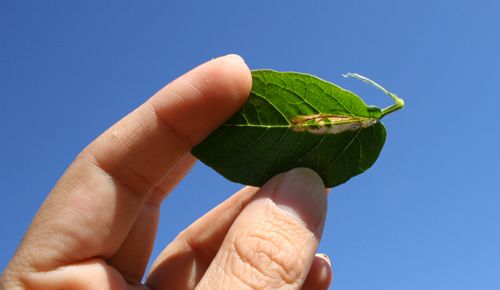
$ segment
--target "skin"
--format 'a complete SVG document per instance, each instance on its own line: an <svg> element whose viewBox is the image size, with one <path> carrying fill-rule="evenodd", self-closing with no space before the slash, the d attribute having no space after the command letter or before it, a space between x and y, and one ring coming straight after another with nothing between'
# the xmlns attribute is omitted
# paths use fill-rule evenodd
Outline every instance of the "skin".
<svg viewBox="0 0 500 290"><path fill-rule="evenodd" d="M326 191L319 177L311 170L300 168L275 176L261 188L245 187L184 230L156 259L149 273L145 273L157 229L161 203L196 161L189 151L239 109L245 101L251 87L250 70L239 56L229 55L205 63L170 83L139 107L102 134L79 154L52 190L39 210L14 256L0 278L0 288L9 289L269 289L328 289L332 276L330 261L325 255L315 254L322 233L326 212Z"/></svg>

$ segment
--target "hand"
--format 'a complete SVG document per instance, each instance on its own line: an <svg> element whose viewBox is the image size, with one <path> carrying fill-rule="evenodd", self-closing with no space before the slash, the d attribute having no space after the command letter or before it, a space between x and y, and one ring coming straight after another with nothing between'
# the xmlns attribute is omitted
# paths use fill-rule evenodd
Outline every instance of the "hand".
<svg viewBox="0 0 500 290"><path fill-rule="evenodd" d="M1 281L5 289L198 289L327 289L332 275L328 259L321 255L315 255L323 227L326 211L326 192L320 178L309 169L297 169L276 176L261 188L246 187L187 228L163 251L153 264L144 284L142 280L151 252L157 227L161 202L196 161L190 153L191 149L239 109L245 101L251 86L251 74L240 57L232 55L215 59L196 68L166 86L138 108L109 129L80 153L45 200L17 251L2 275Z"/></svg>

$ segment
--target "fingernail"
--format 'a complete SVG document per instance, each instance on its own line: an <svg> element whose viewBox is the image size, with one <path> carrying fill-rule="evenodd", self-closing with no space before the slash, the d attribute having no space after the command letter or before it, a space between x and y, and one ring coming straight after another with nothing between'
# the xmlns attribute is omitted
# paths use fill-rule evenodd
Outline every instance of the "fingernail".
<svg viewBox="0 0 500 290"><path fill-rule="evenodd" d="M303 222L312 229L316 229L322 220L327 206L326 194L324 185L320 177L312 170L305 168L297 168L285 173L284 173L277 188L273 199L277 206L285 212Z"/></svg>
<svg viewBox="0 0 500 290"><path fill-rule="evenodd" d="M328 255L327 255L323 253L319 253L315 255L320 258L326 262L330 267L331 265L331 261Z"/></svg>
<svg viewBox="0 0 500 290"><path fill-rule="evenodd" d="M324 254L316 254L316 257L320 258L318 259L314 259L312 267L317 267L315 270L317 277L316 275L317 286L319 286L314 289L329 289L333 276L333 273L330 260L328 256Z"/></svg>
<svg viewBox="0 0 500 290"><path fill-rule="evenodd" d="M224 61L235 64L245 63L244 59L240 56L236 54L228 54L219 58L225 59L224 60Z"/></svg>

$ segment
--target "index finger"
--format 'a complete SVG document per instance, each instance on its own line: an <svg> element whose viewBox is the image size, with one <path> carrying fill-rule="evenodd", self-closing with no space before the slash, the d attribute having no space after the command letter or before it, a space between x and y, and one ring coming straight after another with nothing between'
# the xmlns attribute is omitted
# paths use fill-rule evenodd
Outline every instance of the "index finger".
<svg viewBox="0 0 500 290"><path fill-rule="evenodd" d="M110 128L85 149L68 169L41 207L20 248L13 261L29 265L36 270L46 271L72 262L84 260L93 257L109 257L118 249L128 233L150 192L191 149L193 145L197 144L241 107L249 94L251 83L251 77L248 68L240 57L231 55L210 61L194 69L166 86L142 105Z"/></svg>

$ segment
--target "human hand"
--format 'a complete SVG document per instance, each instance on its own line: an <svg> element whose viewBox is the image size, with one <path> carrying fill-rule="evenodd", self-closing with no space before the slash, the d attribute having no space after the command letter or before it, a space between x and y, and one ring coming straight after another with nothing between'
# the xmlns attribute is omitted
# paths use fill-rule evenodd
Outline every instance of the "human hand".
<svg viewBox="0 0 500 290"><path fill-rule="evenodd" d="M196 161L190 153L191 149L239 109L245 101L251 86L251 74L241 58L233 55L215 59L196 68L166 86L147 101L100 136L79 154L47 197L34 219L20 246L0 279L5 289L279 289L327 289L332 276L328 258L315 254L323 228L326 212L326 192L321 180L312 170L298 169L275 176L261 188L246 187L188 227L163 251L153 264L144 284L142 280L152 249L158 223L160 204Z"/></svg>

